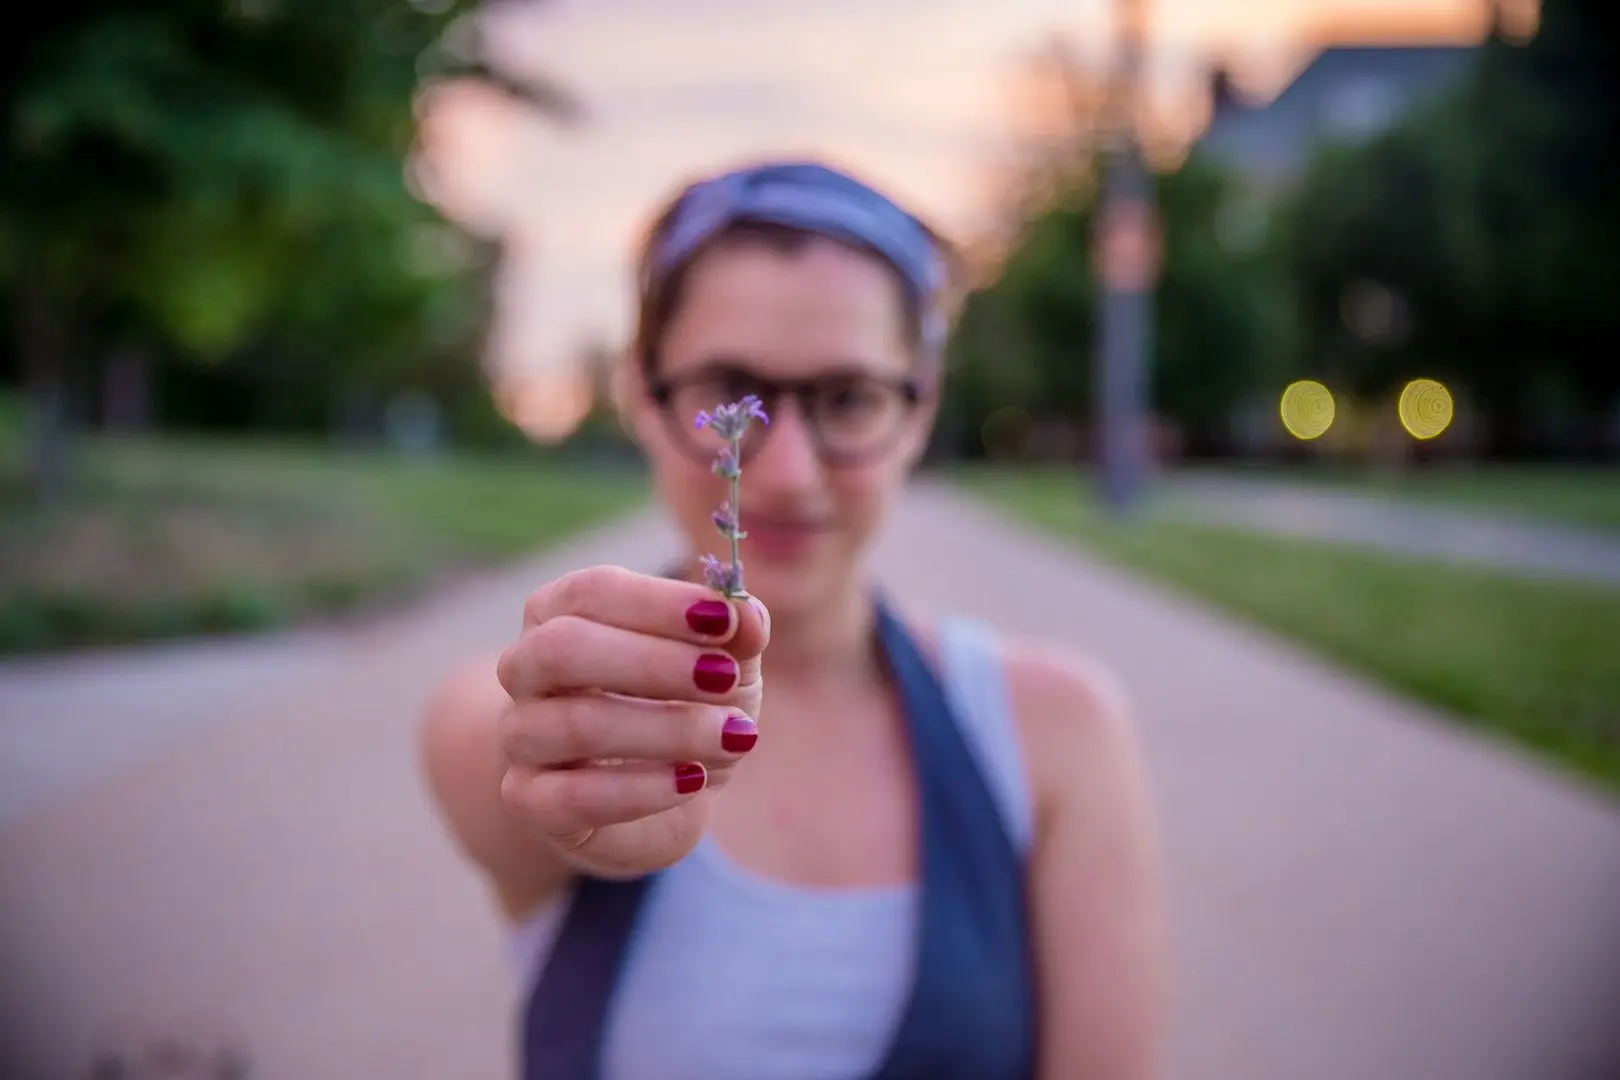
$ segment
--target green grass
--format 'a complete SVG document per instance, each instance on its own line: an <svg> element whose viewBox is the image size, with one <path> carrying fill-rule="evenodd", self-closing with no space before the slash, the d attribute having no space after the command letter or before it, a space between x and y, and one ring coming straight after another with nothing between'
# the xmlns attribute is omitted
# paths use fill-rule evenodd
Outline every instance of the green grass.
<svg viewBox="0 0 1620 1080"><path fill-rule="evenodd" d="M1072 471L986 470L963 473L961 482L1020 517L1071 539L1105 560L1147 576L1301 643L1401 691L1556 760L1620 793L1620 590L1527 579L1441 563L1404 560L1348 546L1272 537L1145 515L1133 522L1114 522L1086 504Z"/></svg>
<svg viewBox="0 0 1620 1080"><path fill-rule="evenodd" d="M532 551L637 504L646 487L635 472L589 470L528 455L497 457L454 455L416 461L378 452L339 452L315 445L172 440L90 440L77 448L72 486L50 505L33 500L14 482L0 490L0 652L28 651L206 633L266 629L304 619L368 609L407 597L448 573Z"/></svg>
<svg viewBox="0 0 1620 1080"><path fill-rule="evenodd" d="M1432 467L1399 472L1332 468L1293 469L1253 468L1234 470L1232 475L1258 479L1277 479L1394 497L1426 506L1461 509L1575 526L1620 534L1620 468L1595 466L1480 466L1476 467Z"/></svg>

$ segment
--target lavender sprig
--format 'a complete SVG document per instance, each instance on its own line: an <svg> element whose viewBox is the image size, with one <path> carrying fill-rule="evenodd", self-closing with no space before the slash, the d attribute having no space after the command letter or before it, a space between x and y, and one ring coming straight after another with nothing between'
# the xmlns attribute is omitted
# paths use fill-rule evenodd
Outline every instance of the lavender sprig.
<svg viewBox="0 0 1620 1080"><path fill-rule="evenodd" d="M740 442L753 419L769 424L769 418L759 398L751 394L734 403L718 405L713 412L699 411L693 423L698 430L709 428L730 443L719 451L712 466L712 472L729 482L730 496L711 517L717 528L730 541L730 564L723 564L716 556L706 555L702 558L705 580L708 586L729 597L746 596L743 584L743 567L739 555L739 541L747 535L740 528Z"/></svg>

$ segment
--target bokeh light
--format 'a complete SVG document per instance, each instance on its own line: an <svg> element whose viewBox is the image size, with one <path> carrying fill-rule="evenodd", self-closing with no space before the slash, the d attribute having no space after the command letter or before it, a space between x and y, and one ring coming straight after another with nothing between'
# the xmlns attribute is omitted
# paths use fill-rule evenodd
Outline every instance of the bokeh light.
<svg viewBox="0 0 1620 1080"><path fill-rule="evenodd" d="M1323 384L1313 380L1299 380L1292 383L1285 389L1281 399L1280 412L1282 423L1291 435L1302 440L1316 439L1326 433L1334 422L1336 407L1332 392Z"/></svg>
<svg viewBox="0 0 1620 1080"><path fill-rule="evenodd" d="M1013 461L1021 459L1027 455L1032 434L1032 421L1027 412L1015 406L1003 406L991 412L982 425L981 437L987 452L994 461Z"/></svg>
<svg viewBox="0 0 1620 1080"><path fill-rule="evenodd" d="M574 432L589 413L595 397L592 383L585 377L539 374L501 376L493 381L492 392L496 406L500 413L534 442L548 444L559 442Z"/></svg>
<svg viewBox="0 0 1620 1080"><path fill-rule="evenodd" d="M1437 437L1450 426L1454 413L1454 402L1449 390L1439 381L1420 377L1411 381L1404 387L1398 401L1398 415L1403 428L1416 439L1425 440Z"/></svg>

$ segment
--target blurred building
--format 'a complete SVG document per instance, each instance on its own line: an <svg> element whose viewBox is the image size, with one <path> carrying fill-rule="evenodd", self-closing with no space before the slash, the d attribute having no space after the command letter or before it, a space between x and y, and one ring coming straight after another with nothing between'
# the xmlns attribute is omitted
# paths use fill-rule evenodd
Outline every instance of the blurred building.
<svg viewBox="0 0 1620 1080"><path fill-rule="evenodd" d="M1478 45L1383 44L1375 45L1335 45L1324 49L1269 102L1250 101L1235 87L1228 71L1220 66L1210 75L1211 121L1197 144L1198 150L1250 179L1258 188L1273 191L1286 186L1301 172L1314 150L1325 141L1361 141L1390 128L1414 107L1458 85L1468 74L1481 49Z"/></svg>
<svg viewBox="0 0 1620 1080"><path fill-rule="evenodd" d="M1219 225L1222 244L1235 251L1259 243L1275 199L1298 179L1315 150L1327 142L1357 142L1373 137L1397 124L1410 110L1461 84L1482 51L1479 44L1390 43L1332 45L1323 49L1269 101L1245 96L1224 66L1217 66L1210 75L1211 119L1193 150L1241 176L1246 192L1229 203Z"/></svg>

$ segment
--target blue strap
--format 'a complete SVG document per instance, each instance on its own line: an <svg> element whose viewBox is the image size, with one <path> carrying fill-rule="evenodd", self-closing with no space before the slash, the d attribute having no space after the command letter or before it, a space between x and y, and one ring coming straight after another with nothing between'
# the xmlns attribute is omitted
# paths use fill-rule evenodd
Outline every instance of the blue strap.
<svg viewBox="0 0 1620 1080"><path fill-rule="evenodd" d="M952 712L942 686L904 626L885 603L878 604L878 631L887 663L905 706L921 806L921 902L918 962L912 991L886 1061L872 1080L907 1080L924 1077L942 1080L1023 1080L1034 1075L1035 1039L1034 973L1030 944L1024 866L1007 833L997 804Z"/></svg>
<svg viewBox="0 0 1620 1080"><path fill-rule="evenodd" d="M1033 966L1023 863L1001 820L1000 812L937 678L902 623L879 598L876 627L883 656L902 699L916 771L921 812L921 899L914 984L884 1062L869 1080L1027 1080L1034 1075L1036 1037ZM582 877L552 953L529 1000L524 1016L524 1080L599 1080L606 1022L639 914L657 877L651 875L628 883Z"/></svg>
<svg viewBox="0 0 1620 1080"><path fill-rule="evenodd" d="M524 1019L522 1054L524 1080L596 1080L600 1075L605 1022L637 917L656 874L633 880L617 881L581 876L575 888L574 896L548 962L530 996Z"/></svg>

